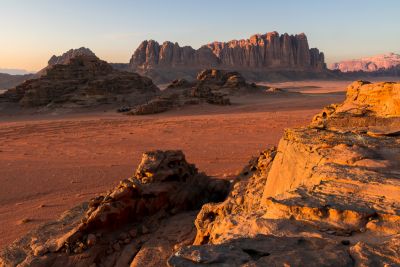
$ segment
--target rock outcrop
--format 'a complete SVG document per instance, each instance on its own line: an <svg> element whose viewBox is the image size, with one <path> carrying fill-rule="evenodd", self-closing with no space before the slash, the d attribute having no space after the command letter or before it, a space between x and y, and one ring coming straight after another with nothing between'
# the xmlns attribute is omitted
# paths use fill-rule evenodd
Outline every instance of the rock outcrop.
<svg viewBox="0 0 400 267"><path fill-rule="evenodd" d="M118 186L103 196L99 196L68 212L58 221L42 227L5 249L0 255L0 266L149 266L164 266L168 258L176 248L190 244L194 236L193 220L195 215L194 211L199 209L204 203L221 201L226 197L230 185L228 181L213 179L198 171L194 165L188 163L181 151L151 151L143 154L142 160L133 177L122 181Z"/></svg>
<svg viewBox="0 0 400 267"><path fill-rule="evenodd" d="M196 220L197 235L193 246L184 247L176 252L169 260L169 266L263 266L267 265L290 266L400 266L400 167L399 163L400 141L400 119L397 102L400 95L399 84L391 83L372 84L365 82L356 82L349 86L346 100L343 104L330 106L316 116L309 127L286 130L277 148L264 151L259 157L252 160L237 179L228 198L222 203L204 205Z"/></svg>
<svg viewBox="0 0 400 267"><path fill-rule="evenodd" d="M248 84L241 74L237 72L212 69L200 71L195 82L190 82L184 79L176 80L169 84L166 89L162 91L160 95L147 103L138 106L132 109L128 114L135 115L142 115L159 113L167 111L178 107L182 107L188 105L195 105L203 103L218 105L230 105L231 103L229 97L233 95L256 94L264 94L266 87L260 86L253 84Z"/></svg>
<svg viewBox="0 0 400 267"><path fill-rule="evenodd" d="M47 68L45 74L37 78L26 81L15 88L7 91L1 96L3 101L15 102L24 107L45 107L49 108L62 107L90 107L105 104L120 105L124 103L134 105L143 103L157 94L159 90L152 82L149 78L143 77L135 73L116 71L107 62L99 60L95 55L77 55L68 53L60 58L54 58L53 62L62 62L62 64L57 64Z"/></svg>
<svg viewBox="0 0 400 267"><path fill-rule="evenodd" d="M374 71L389 69L400 65L400 55L393 53L389 53L385 54L379 55L357 59L343 61L331 64L330 68L334 70L339 70L342 72L355 72L359 71L368 72L376 72Z"/></svg>
<svg viewBox="0 0 400 267"><path fill-rule="evenodd" d="M276 32L271 32L266 34L256 34L247 39L224 42L214 42L203 46L196 50L188 46L180 47L177 43L165 42L161 45L157 42L153 40L143 41L134 53L130 61L130 68L140 73L146 73L148 76L157 81L166 81L182 77L189 76L193 77L194 73L206 68L215 68L240 71L244 73L251 72L260 72L259 75L268 70L298 71L309 72L318 72L323 71L326 67L324 60L324 55L315 48L310 49L305 34L292 35L286 34L280 35Z"/></svg>

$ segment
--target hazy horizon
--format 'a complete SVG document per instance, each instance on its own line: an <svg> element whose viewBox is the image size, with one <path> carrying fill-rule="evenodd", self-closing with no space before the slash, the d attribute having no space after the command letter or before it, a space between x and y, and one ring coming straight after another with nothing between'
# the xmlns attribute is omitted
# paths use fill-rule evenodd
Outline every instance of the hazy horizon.
<svg viewBox="0 0 400 267"><path fill-rule="evenodd" d="M46 66L48 59L53 55L59 55L72 48L88 47L100 58L110 62L127 63L136 48L143 40L153 39L159 42L168 41L177 42L182 46L189 45L195 48L214 41L224 41L247 38L252 34L276 31L283 33L295 34L303 32L307 35L310 47L316 47L325 54L327 65L340 60L351 59L392 52L400 53L400 19L396 14L400 7L400 2L388 0L383 2L354 0L350 1L339 0L334 2L298 1L261 1L257 0L235 3L224 1L202 1L202 5L180 1L154 1L150 3L131 1L99 1L89 0L84 2L76 0L68 1L53 1L3 0L0 16L0 23L2 27L2 47L0 51L0 71L20 72L21 70L36 71Z"/></svg>

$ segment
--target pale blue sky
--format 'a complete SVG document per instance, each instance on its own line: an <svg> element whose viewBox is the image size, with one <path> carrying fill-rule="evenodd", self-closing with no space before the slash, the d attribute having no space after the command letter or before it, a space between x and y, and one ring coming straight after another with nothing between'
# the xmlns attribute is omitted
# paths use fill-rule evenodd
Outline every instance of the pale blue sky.
<svg viewBox="0 0 400 267"><path fill-rule="evenodd" d="M101 58L111 62L128 62L131 55L143 39L154 39L160 42L167 40L176 41L182 45L190 45L196 48L203 44L216 40L227 41L233 39L246 38L255 33L263 33L276 30L281 33L287 32L291 34L306 32L311 47L317 47L325 53L328 63L343 59L347 59L389 52L400 52L400 1L392 0L281 0L277 1L259 0L213 0L154 0L148 1L95 0L0 0L0 68L21 68L31 70L37 70L45 66L50 55L59 54L71 48L89 47Z"/></svg>

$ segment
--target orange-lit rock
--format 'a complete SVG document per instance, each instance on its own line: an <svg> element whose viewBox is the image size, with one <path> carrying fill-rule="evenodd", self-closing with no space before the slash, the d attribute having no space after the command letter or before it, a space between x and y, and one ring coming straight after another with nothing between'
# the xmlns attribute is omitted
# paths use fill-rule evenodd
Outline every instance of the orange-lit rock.
<svg viewBox="0 0 400 267"><path fill-rule="evenodd" d="M276 150L266 151L258 160L264 159L262 167L252 163L254 173L246 169L235 185L228 198L222 204L205 204L196 219L197 235L193 246L181 249L169 260L170 266L194 266L198 264L214 266L224 263L234 266L240 266L273 264L295 266L303 265L314 266L396 266L400 264L400 251L398 247L400 236L400 162L400 141L398 135L391 131L372 136L367 129L379 127L393 129L400 126L397 101L399 85L394 83L372 84L364 82L357 82L349 86L346 100L343 104L330 106L314 119L310 127L287 129ZM314 255L300 252L316 240L327 243L319 249L315 247L310 250L319 255L332 252L328 244L338 244L337 257L321 262L313 260ZM269 249L267 245L261 245L256 236L261 234L266 238L274 238L276 245ZM293 248L288 238L299 238L298 248ZM254 204L248 206L247 199L258 199ZM289 258L285 258L289 251L298 255ZM189 255L205 255L194 259ZM319 125L322 118L324 126ZM211 259L203 257L214 255Z"/></svg>

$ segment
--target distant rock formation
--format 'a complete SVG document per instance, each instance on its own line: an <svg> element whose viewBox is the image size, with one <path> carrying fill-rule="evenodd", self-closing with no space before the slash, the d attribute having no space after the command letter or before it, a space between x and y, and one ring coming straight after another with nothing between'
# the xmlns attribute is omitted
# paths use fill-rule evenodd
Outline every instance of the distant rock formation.
<svg viewBox="0 0 400 267"><path fill-rule="evenodd" d="M89 56L96 57L96 56L90 49L83 47L76 49L71 49L60 56L53 55L49 60L47 64L53 66L59 64L68 64L71 60L72 59L78 56Z"/></svg>
<svg viewBox="0 0 400 267"><path fill-rule="evenodd" d="M230 105L231 103L228 96L261 93L265 93L267 87L247 83L243 76L238 72L213 69L206 69L198 73L196 81L188 81L184 79L175 80L164 89L159 96L144 104L137 106L131 110L124 109L124 111L129 111L128 114L133 115L144 115L164 112L178 107L182 107L188 105L194 105L202 103L207 103L215 105Z"/></svg>
<svg viewBox="0 0 400 267"><path fill-rule="evenodd" d="M329 67L334 70L339 70L342 72L354 72L358 71L369 72L374 72L380 70L384 70L392 68L400 65L400 55L393 53L384 54L368 57L366 57L359 59L348 60L334 63Z"/></svg>
<svg viewBox="0 0 400 267"><path fill-rule="evenodd" d="M68 64L74 58L78 56L88 56L97 57L90 49L83 47L76 49L71 49L60 56L53 55L49 60L47 66L41 70L36 73L31 74L19 75L12 75L0 73L0 89L9 89L15 87L20 84L27 80L31 79L38 78L42 75L46 74L47 70L58 64Z"/></svg>
<svg viewBox="0 0 400 267"><path fill-rule="evenodd" d="M156 80L166 80L172 77L179 78L185 78L184 76L193 76L193 72L197 73L200 69L209 68L215 68L231 70L262 71L270 70L297 71L321 71L325 69L324 54L315 48L309 49L307 38L305 34L292 35L286 34L280 35L276 32L269 32L271 33L253 35L248 39L225 42L216 42L205 45L196 50L189 46L180 47L178 43L174 43L166 41L161 46L158 42L151 40L142 42L136 50L131 58L129 67L133 70L146 74Z"/></svg>
<svg viewBox="0 0 400 267"><path fill-rule="evenodd" d="M86 56L93 57L98 59L96 55L89 49L84 47L80 47L82 48L75 49L71 49L59 56L54 55L49 59L48 64L45 68L36 73L36 77L38 77L46 73L46 71L52 68L53 66L62 64L63 65L69 64L72 59L79 56Z"/></svg>
<svg viewBox="0 0 400 267"><path fill-rule="evenodd" d="M103 104L121 104L125 103L133 105L144 103L159 92L159 89L154 85L150 79L141 76L135 73L125 72L114 70L107 62L99 60L95 55L76 55L66 54L60 58L51 60L51 63L59 62L47 68L43 75L38 78L29 80L18 86L5 92L1 97L3 101L13 102L17 103L22 107L45 107L49 108L62 107L86 107L95 106Z"/></svg>

